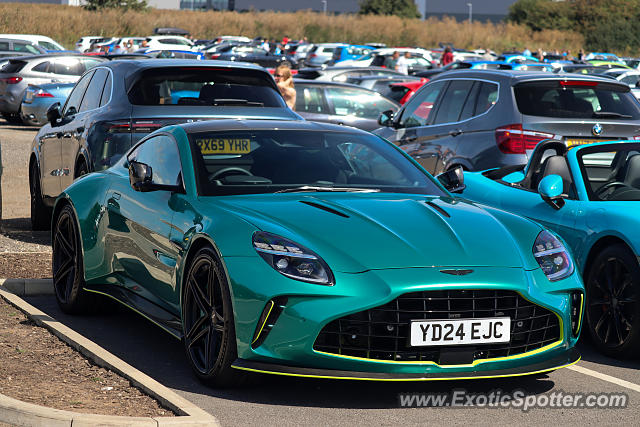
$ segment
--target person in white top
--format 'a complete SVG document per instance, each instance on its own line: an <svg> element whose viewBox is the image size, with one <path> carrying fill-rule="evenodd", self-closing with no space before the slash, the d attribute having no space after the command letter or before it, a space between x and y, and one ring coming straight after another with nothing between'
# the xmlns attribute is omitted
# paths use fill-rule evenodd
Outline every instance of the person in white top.
<svg viewBox="0 0 640 427"><path fill-rule="evenodd" d="M397 60L396 65L396 71L397 71L406 75L408 75L408 70L410 63L410 59L411 55L409 51L406 51L404 55Z"/></svg>

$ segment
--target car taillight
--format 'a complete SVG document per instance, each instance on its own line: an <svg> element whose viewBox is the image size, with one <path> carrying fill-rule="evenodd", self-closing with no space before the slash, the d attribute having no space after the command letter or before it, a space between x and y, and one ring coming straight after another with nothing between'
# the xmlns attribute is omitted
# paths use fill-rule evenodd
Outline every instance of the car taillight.
<svg viewBox="0 0 640 427"><path fill-rule="evenodd" d="M629 139L636 140L640 140L640 135L634 135L634 136Z"/></svg>
<svg viewBox="0 0 640 427"><path fill-rule="evenodd" d="M559 81L560 86L563 87L596 87L599 83L595 81L585 81L569 80L567 81Z"/></svg>
<svg viewBox="0 0 640 427"><path fill-rule="evenodd" d="M22 81L24 79L21 77L9 77L7 78L1 78L0 81L1 81L7 84L16 84Z"/></svg>
<svg viewBox="0 0 640 427"><path fill-rule="evenodd" d="M51 93L47 92L42 89L39 89L38 91L34 93L34 97L54 97Z"/></svg>
<svg viewBox="0 0 640 427"><path fill-rule="evenodd" d="M495 134L496 142L501 151L506 154L525 154L527 150L532 150L542 140L551 138L555 135L546 133L523 129L521 124L510 124L496 129Z"/></svg>
<svg viewBox="0 0 640 427"><path fill-rule="evenodd" d="M213 54L209 57L212 59L216 59L219 58L220 54Z"/></svg>
<svg viewBox="0 0 640 427"><path fill-rule="evenodd" d="M309 58L312 58L317 57L317 54L313 53L309 55Z"/></svg>

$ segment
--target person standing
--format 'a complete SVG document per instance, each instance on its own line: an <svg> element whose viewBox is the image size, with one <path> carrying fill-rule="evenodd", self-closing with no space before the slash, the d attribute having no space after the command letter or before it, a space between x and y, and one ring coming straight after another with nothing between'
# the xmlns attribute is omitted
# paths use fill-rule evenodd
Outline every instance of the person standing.
<svg viewBox="0 0 640 427"><path fill-rule="evenodd" d="M395 70L396 68L397 62L399 58L399 53L398 51L394 51L391 57L387 57L384 62L384 67L389 68L387 69Z"/></svg>
<svg viewBox="0 0 640 427"><path fill-rule="evenodd" d="M443 67L453 62L454 60L453 54L451 48L452 47L447 46L444 50L440 63L441 67Z"/></svg>
<svg viewBox="0 0 640 427"><path fill-rule="evenodd" d="M279 89L288 107L294 110L296 101L296 93L294 85L293 78L289 65L283 63L276 68L274 74L274 78Z"/></svg>
<svg viewBox="0 0 640 427"><path fill-rule="evenodd" d="M527 56L531 57L532 55L532 53L526 46L522 53L523 56Z"/></svg>
<svg viewBox="0 0 640 427"><path fill-rule="evenodd" d="M406 51L403 56L398 59L396 65L396 71L397 71L403 74L408 75L409 73L409 68L411 55L409 51Z"/></svg>

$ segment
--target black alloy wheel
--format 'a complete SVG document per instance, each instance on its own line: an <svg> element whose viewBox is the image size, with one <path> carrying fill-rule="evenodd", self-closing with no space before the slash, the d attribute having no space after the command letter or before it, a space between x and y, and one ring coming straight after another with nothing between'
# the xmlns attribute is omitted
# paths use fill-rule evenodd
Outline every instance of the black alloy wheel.
<svg viewBox="0 0 640 427"><path fill-rule="evenodd" d="M640 347L640 304L638 304L638 291L640 287L640 267L632 252L624 244L616 244L606 248L596 256L587 276L586 283L587 296L586 315L588 325L593 342L601 352L613 357L628 357L637 355L637 351Z"/></svg>
<svg viewBox="0 0 640 427"><path fill-rule="evenodd" d="M217 255L210 247L204 247L197 252L186 271L183 288L182 315L185 348L190 365L199 379L213 386L224 387L239 385L244 375L230 366L236 358L235 332L231 302L227 280Z"/></svg>
<svg viewBox="0 0 640 427"><path fill-rule="evenodd" d="M30 169L30 215L32 230L37 231L48 230L50 227L50 215L51 217L50 209L44 205L42 198L40 183L40 179L37 166L33 165Z"/></svg>
<svg viewBox="0 0 640 427"><path fill-rule="evenodd" d="M74 212L70 205L66 205L62 209L55 222L52 245L52 266L54 287L56 299L61 309L66 313L77 313L86 311L91 305L91 295L83 289L84 281L82 250L80 243L80 236Z"/></svg>

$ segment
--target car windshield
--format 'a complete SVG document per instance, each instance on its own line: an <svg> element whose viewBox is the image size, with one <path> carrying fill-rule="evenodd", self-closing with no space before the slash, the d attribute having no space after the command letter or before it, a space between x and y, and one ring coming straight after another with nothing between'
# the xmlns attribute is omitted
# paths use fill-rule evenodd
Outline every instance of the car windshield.
<svg viewBox="0 0 640 427"><path fill-rule="evenodd" d="M640 201L640 144L619 144L615 148L611 146L596 150L587 150L583 153L578 153L578 159L587 191L590 200L599 201Z"/></svg>
<svg viewBox="0 0 640 427"><path fill-rule="evenodd" d="M198 185L199 194L208 196L261 193L334 191L357 192L393 192L444 195L431 176L417 167L394 146L374 135L348 132L292 130L240 130L234 131L193 133L189 135Z"/></svg>
<svg viewBox="0 0 640 427"><path fill-rule="evenodd" d="M593 81L565 80L543 80L517 84L513 88L520 113L527 115L547 117L584 119L603 118L630 120L640 120L640 105L630 92L628 86L623 86L611 83Z"/></svg>
<svg viewBox="0 0 640 427"><path fill-rule="evenodd" d="M210 67L171 67L169 68L153 68L140 73L128 92L130 102L135 105L173 106L177 105L226 106L287 107L279 92L274 88L272 79L269 74L264 71L249 69L225 69Z"/></svg>

